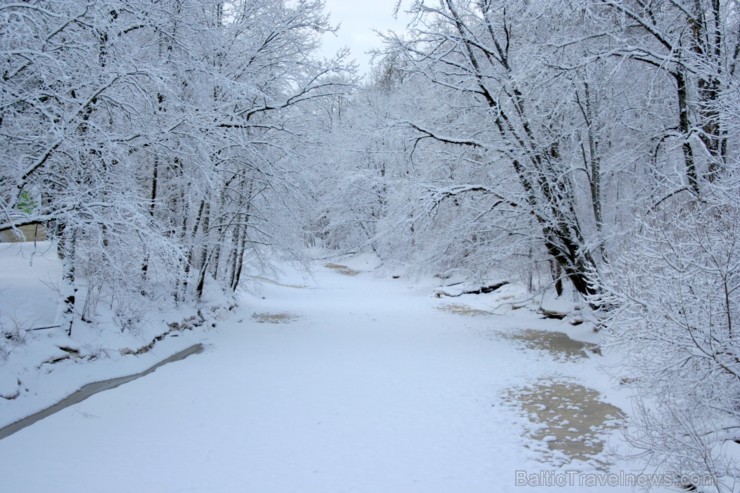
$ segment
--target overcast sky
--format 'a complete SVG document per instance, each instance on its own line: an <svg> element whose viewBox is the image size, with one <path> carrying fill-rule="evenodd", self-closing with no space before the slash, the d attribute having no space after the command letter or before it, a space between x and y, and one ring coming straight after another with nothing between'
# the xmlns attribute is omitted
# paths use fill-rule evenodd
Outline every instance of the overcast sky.
<svg viewBox="0 0 740 493"><path fill-rule="evenodd" d="M403 11L399 15L398 21L393 18L393 11L397 0L326 0L326 9L331 15L330 20L332 24L340 23L341 27L336 36L325 36L324 43L324 50L325 56L330 56L343 46L348 46L360 66L360 72L364 74L368 72L370 56L364 53L368 50L381 47L382 43L372 29L376 29L382 32L389 30L403 31L407 22Z"/></svg>

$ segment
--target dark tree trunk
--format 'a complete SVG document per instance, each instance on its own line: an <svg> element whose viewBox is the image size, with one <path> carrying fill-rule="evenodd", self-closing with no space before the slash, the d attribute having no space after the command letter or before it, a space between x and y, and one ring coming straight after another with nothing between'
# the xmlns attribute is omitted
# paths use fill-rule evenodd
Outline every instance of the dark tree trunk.
<svg viewBox="0 0 740 493"><path fill-rule="evenodd" d="M673 75L676 81L677 87L677 101L679 109L679 130L682 140L682 149L684 157L686 174L690 188L697 196L700 195L699 180L692 148L689 141L690 129L689 107L687 81L684 73L680 71L676 71Z"/></svg>
<svg viewBox="0 0 740 493"><path fill-rule="evenodd" d="M71 336L74 322L74 318L77 288L76 287L75 266L76 244L76 234L74 228L66 228L64 233L63 254L63 269L62 280L63 284L62 301L63 305L62 310L62 326L65 330L68 336Z"/></svg>

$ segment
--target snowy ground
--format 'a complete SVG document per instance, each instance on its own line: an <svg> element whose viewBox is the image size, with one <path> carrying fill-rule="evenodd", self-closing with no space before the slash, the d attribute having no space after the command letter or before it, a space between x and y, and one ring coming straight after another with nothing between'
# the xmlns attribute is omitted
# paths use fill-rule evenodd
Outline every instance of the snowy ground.
<svg viewBox="0 0 740 493"><path fill-rule="evenodd" d="M143 378L89 398L0 441L0 479L3 491L109 492L430 493L532 491L634 491L628 486L593 488L593 481L625 481L625 474L640 472L588 444L569 456L560 431L550 430L544 417L550 409L579 408L565 396L552 395L545 401L525 397L534 391L558 393L560 389L578 389L569 398L609 402L629 412L627 397L600 370L614 355L558 351L523 334L526 329L566 332L574 338L599 342L588 323L573 327L566 321L544 320L528 307L515 310L505 303L522 295L511 285L489 295L435 298L433 281L391 279L372 272L372 261L357 259L328 266L318 262L312 279L288 270L278 278L255 280L256 294L244 294L239 313L213 330L185 334L178 343L164 341L159 356L198 341L206 343L205 352L163 367ZM575 412L573 422L582 420L592 431L591 442L607 441L605 451L620 445L619 434ZM144 357L119 358L100 365L97 376L150 366L144 359L158 357L149 353ZM23 416L31 408L8 401L2 416L3 424ZM79 376L59 382L60 371L48 377L64 388ZM560 488L536 488L535 483L562 483ZM580 423L564 423L563 429L577 430ZM43 398L30 399L37 407Z"/></svg>
<svg viewBox="0 0 740 493"><path fill-rule="evenodd" d="M98 324L77 323L72 338L67 337L63 330L54 326L57 313L58 285L61 274L61 266L51 242L39 242L37 248L31 243L0 243L0 332L3 338L0 346L0 427L45 408L72 393L87 383L141 372L173 354L203 340L225 314L206 310L205 314L208 318L197 331L176 330L144 354L137 356L123 355L121 351L136 351L150 343L155 338L170 330L169 323L181 328L198 316L194 307L156 310L145 313L135 330L122 331L112 321L111 309L102 302L97 309Z"/></svg>

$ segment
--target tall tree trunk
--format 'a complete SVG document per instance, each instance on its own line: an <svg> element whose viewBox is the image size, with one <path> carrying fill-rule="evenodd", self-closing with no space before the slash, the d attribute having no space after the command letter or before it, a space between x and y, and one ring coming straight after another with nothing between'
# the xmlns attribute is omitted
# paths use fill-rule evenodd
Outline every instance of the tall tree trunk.
<svg viewBox="0 0 740 493"><path fill-rule="evenodd" d="M248 226L249 216L245 212L244 214L240 214L239 225L235 235L235 247L231 272L230 287L232 291L236 291L239 285L243 267L243 261L246 249L248 230Z"/></svg>
<svg viewBox="0 0 740 493"><path fill-rule="evenodd" d="M694 194L700 195L700 191L698 175L692 147L689 139L691 127L689 113L689 97L686 76L680 69L672 73L677 85L677 100L679 111L679 131L682 141L682 149L684 157L685 167L685 171L689 186Z"/></svg>
<svg viewBox="0 0 740 493"><path fill-rule="evenodd" d="M230 266L229 273L229 285L233 292L236 290L239 284L243 268L243 258L246 252L246 247L248 239L248 228L252 206L252 198L254 191L254 180L244 177L240 182L240 187L243 191L239 195L241 212L237 214L235 228L232 238L232 248L231 255L229 259ZM245 184L248 180L248 186Z"/></svg>
<svg viewBox="0 0 740 493"><path fill-rule="evenodd" d="M75 228L67 226L64 231L63 256L62 291L62 299L61 316L60 324L66 332L68 336L71 336L74 322L75 314L76 294L78 290L76 286L75 268L76 242L77 241Z"/></svg>
<svg viewBox="0 0 740 493"><path fill-rule="evenodd" d="M198 279L196 285L196 299L200 299L203 293L205 281L208 269L210 247L209 243L210 237L209 231L210 227L210 206L204 198L201 204L193 233L193 238L196 238L198 225L201 224L202 240L200 247L200 252L199 261L197 265L199 269Z"/></svg>
<svg viewBox="0 0 740 493"><path fill-rule="evenodd" d="M190 240L188 236L188 221L190 209L186 197L186 191L182 190L180 194L179 200L181 204L181 212L182 216L179 230L179 242L184 249L187 245L187 255L183 255L179 262L182 267L178 284L175 290L175 303L177 304L182 300L186 300L188 289L191 265L192 251L192 246L188 246ZM177 207L172 208L176 210Z"/></svg>
<svg viewBox="0 0 740 493"><path fill-rule="evenodd" d="M154 157L153 164L151 184L150 195L150 201L148 211L151 218L154 218L157 197L158 181L158 168L159 158L156 154ZM145 253L141 268L142 278L142 285L146 284L149 267L149 254ZM142 288L141 294L146 296L146 291ZM144 248L146 248L145 244Z"/></svg>
<svg viewBox="0 0 740 493"><path fill-rule="evenodd" d="M598 136L595 127L595 115L594 102L589 85L585 80L582 84L584 94L582 99L576 89L575 97L585 123L585 128L588 150L581 144L583 162L588 176L591 199L591 206L596 229L599 236L599 250L602 260L606 260L607 256L603 236L603 221L601 183L601 159Z"/></svg>
<svg viewBox="0 0 740 493"><path fill-rule="evenodd" d="M727 148L727 139L723 131L718 107L721 90L720 76L723 70L722 60L723 40L721 24L720 0L710 0L706 10L700 1L695 3L693 15L689 21L694 44L693 50L702 65L708 69L699 78L697 85L699 99L698 104L698 111L701 131L699 137L708 153L708 165L707 180L713 182L725 163Z"/></svg>
<svg viewBox="0 0 740 493"><path fill-rule="evenodd" d="M212 278L219 280L220 278L220 273L225 232L225 219L224 215L226 200L226 187L225 185L220 194L218 211L221 215L217 219L217 225L215 233L216 242L212 247L210 266Z"/></svg>

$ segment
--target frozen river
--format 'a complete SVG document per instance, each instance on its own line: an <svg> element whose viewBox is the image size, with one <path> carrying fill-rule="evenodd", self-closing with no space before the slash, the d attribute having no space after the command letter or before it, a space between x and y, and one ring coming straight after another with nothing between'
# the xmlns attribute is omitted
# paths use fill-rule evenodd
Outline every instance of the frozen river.
<svg viewBox="0 0 740 493"><path fill-rule="evenodd" d="M204 351L64 409L0 441L0 474L4 491L108 492L425 493L536 491L536 482L556 481L560 473L568 482L561 491L593 491L580 483L586 477L625 472L625 466L604 453L617 438L620 410L608 403L609 382L598 369L603 357L561 335L569 326L562 321L543 320L530 310L489 310L497 301L494 295L436 299L424 283L378 277L336 264L320 267L310 282L296 277L260 283L262 292L243 301L240 316L211 332ZM632 491L630 487L615 487L608 491Z"/></svg>

